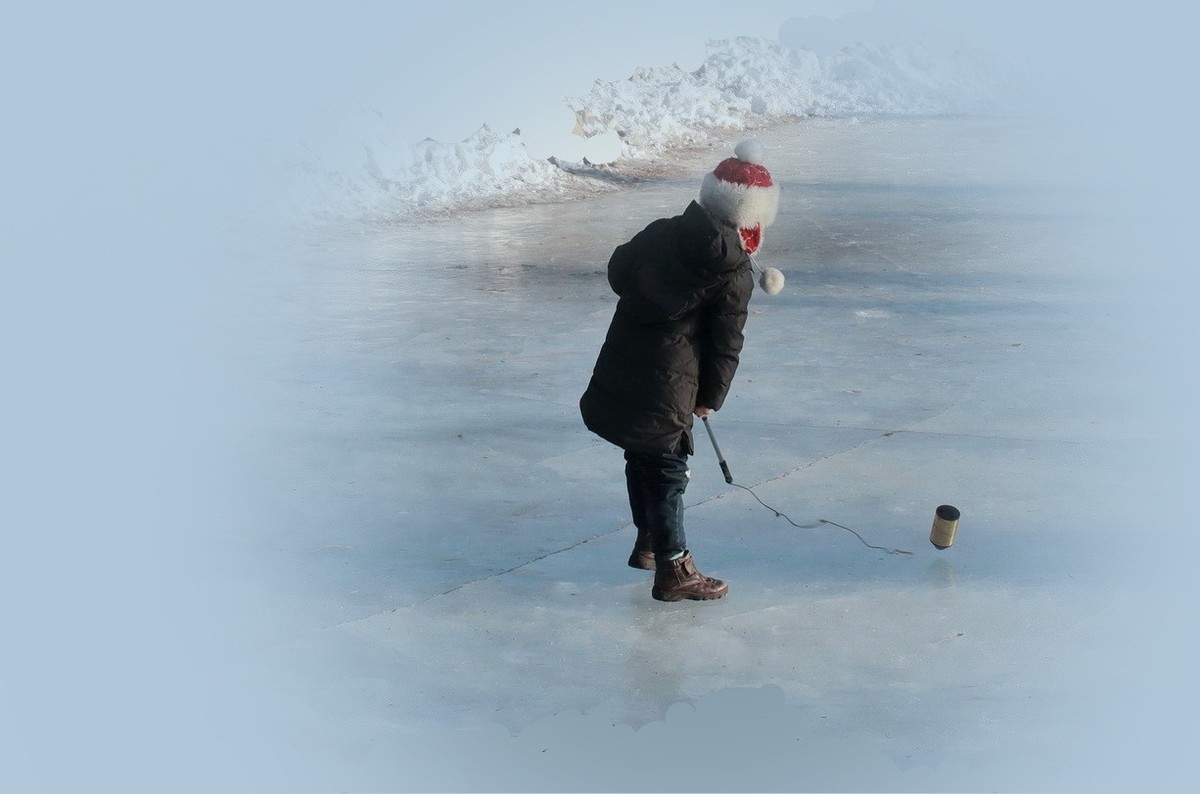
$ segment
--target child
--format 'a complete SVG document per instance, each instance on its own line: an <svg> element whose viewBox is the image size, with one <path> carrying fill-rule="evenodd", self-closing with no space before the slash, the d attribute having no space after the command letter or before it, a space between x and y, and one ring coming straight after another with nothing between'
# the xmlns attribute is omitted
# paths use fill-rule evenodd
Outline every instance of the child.
<svg viewBox="0 0 1200 794"><path fill-rule="evenodd" d="M763 229L775 220L779 190L762 164L763 149L755 140L746 140L736 146L735 157L724 160L703 181L698 202L692 201L681 216L657 220L615 250L608 265L609 284L620 298L590 382L579 404L587 428L625 450L627 489L637 535L629 566L655 571L652 598L664 601L717 599L726 594L729 585L699 572L686 546L683 524L683 497L690 474L686 458L694 452L692 417L704 417L722 407L738 365L753 282L751 254L760 248ZM760 283L768 292L779 292L783 275L771 268Z"/></svg>

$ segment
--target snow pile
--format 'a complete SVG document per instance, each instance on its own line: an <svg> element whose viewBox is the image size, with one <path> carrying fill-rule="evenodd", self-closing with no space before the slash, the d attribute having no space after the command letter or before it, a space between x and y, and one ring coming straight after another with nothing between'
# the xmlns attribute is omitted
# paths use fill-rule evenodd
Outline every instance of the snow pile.
<svg viewBox="0 0 1200 794"><path fill-rule="evenodd" d="M362 164L340 168L311 153L292 168L287 192L292 211L331 217L371 216L376 217L432 216L456 211L558 199L608 191L624 180L609 167L534 158L528 152L518 130L505 134L495 133L486 124L466 139L446 144L427 138L403 151L374 136L370 142L361 141Z"/></svg>
<svg viewBox="0 0 1200 794"><path fill-rule="evenodd" d="M464 141L446 144L428 138L413 147L411 163L404 172L404 179L396 180L387 176L369 149L367 173L392 199L403 207L432 211L489 206L506 200L527 198L544 200L592 188L588 181L563 170L550 161L532 158L521 139L519 129L502 136L485 125Z"/></svg>
<svg viewBox="0 0 1200 794"><path fill-rule="evenodd" d="M986 57L961 51L941 57L918 45L850 46L828 56L760 39L742 38L709 42L707 56L699 68L691 73L677 66L640 68L626 81L597 81L586 96L566 100L576 119L575 133L585 137L616 134L621 142L621 156L611 164L573 163L554 157L544 160L531 157L517 130L502 136L485 126L461 142L443 143L428 139L410 147L398 147L379 129L362 138L363 162L339 169L312 158L300 168L323 214L393 216L438 214L463 209L544 201L607 190L634 179L639 170L671 148L704 143L751 128L795 118L896 114L937 114L967 111L985 105L993 96L999 72Z"/></svg>
<svg viewBox="0 0 1200 794"><path fill-rule="evenodd" d="M708 141L714 133L739 130L783 120L809 116L847 116L871 114L941 114L975 109L987 101L997 80L983 56L962 51L941 59L920 45L852 46L828 57L759 39L739 38L732 41L709 42L707 58L697 71L689 72L677 67L638 70L625 82L597 82L587 96L569 102L577 117L576 132L588 136L615 130L626 146L625 158L647 157L670 147Z"/></svg>

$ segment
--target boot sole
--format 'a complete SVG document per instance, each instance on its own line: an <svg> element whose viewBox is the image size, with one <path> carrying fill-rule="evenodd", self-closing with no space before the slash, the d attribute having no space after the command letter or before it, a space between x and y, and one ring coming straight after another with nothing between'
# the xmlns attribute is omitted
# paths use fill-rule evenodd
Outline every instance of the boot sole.
<svg viewBox="0 0 1200 794"><path fill-rule="evenodd" d="M652 598L665 602L676 602L682 600L716 600L725 596L729 590L727 588L716 594L710 595L701 595L685 593L681 593L677 594L673 593L666 595L655 589L652 589Z"/></svg>

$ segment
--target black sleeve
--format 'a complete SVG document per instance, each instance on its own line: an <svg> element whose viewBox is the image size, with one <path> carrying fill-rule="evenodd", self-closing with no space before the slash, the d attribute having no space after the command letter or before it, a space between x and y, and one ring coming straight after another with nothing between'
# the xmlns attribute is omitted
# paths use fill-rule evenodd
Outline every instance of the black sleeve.
<svg viewBox="0 0 1200 794"><path fill-rule="evenodd" d="M723 404L735 375L744 341L743 330L747 319L749 299L753 288L753 280L747 267L726 283L709 304L704 306L698 337L700 357L700 376L697 405L719 410Z"/></svg>

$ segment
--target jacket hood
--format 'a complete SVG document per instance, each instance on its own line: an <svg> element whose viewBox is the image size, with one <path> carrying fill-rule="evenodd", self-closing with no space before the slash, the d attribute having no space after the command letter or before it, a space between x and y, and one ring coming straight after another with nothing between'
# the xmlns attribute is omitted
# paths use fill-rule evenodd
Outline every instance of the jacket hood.
<svg viewBox="0 0 1200 794"><path fill-rule="evenodd" d="M655 221L628 243L617 248L609 264L609 282L620 298L624 309L648 321L677 319L699 304L707 291L740 269L749 267L749 257L742 248L735 228L718 223L698 202L692 201L682 215Z"/></svg>
<svg viewBox="0 0 1200 794"><path fill-rule="evenodd" d="M700 271L707 274L724 273L736 270L747 262L748 258L742 247L736 227L721 222L697 201L692 201L679 218L677 237L681 252L685 258L695 263Z"/></svg>

